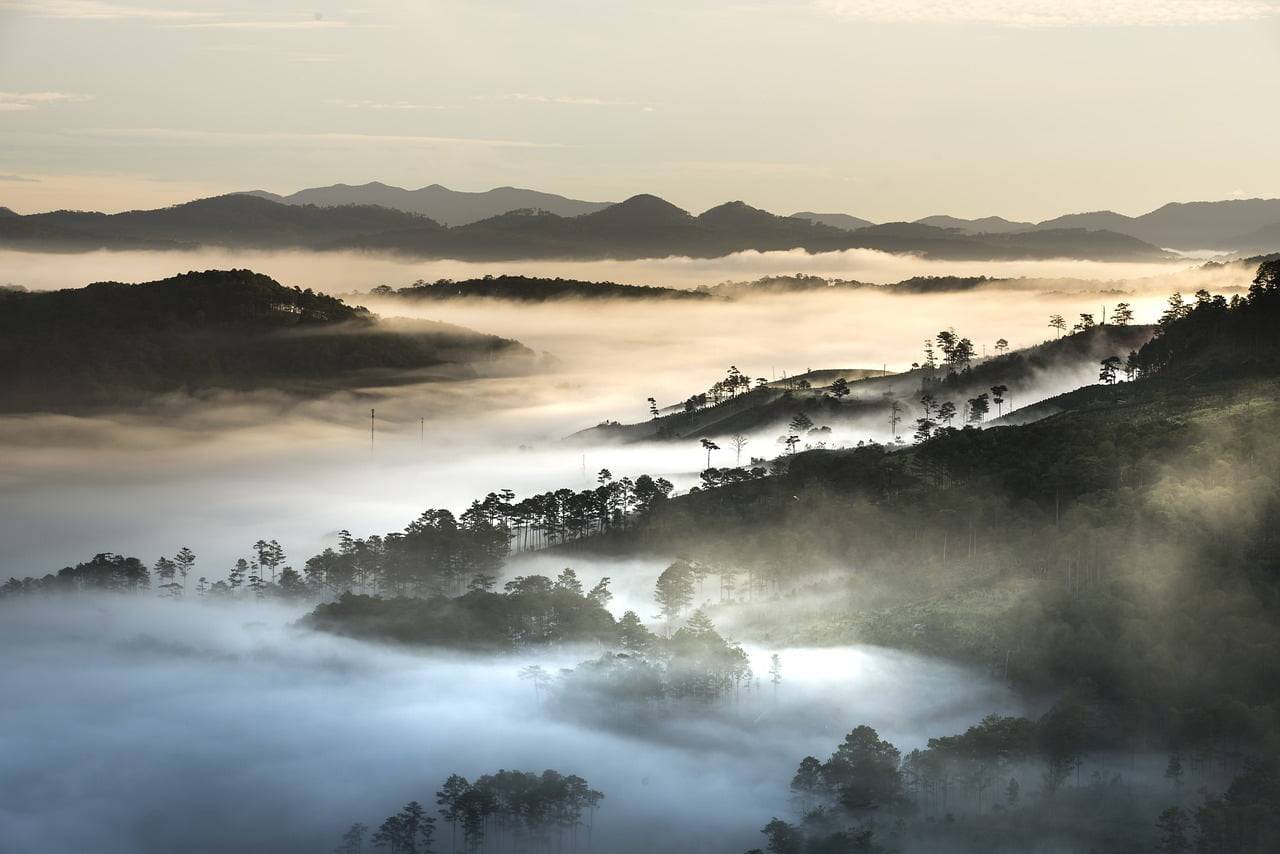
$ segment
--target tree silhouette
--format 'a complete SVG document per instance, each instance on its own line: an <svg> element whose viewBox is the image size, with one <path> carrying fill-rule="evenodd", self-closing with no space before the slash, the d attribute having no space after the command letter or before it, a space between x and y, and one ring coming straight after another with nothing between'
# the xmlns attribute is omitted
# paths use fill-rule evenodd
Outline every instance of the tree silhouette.
<svg viewBox="0 0 1280 854"><path fill-rule="evenodd" d="M741 433L734 433L730 438L730 442L735 451L735 466L741 466L741 455L742 451L749 443L748 437Z"/></svg>
<svg viewBox="0 0 1280 854"><path fill-rule="evenodd" d="M1120 302L1115 307L1112 313L1112 324L1118 326L1127 326L1132 322L1134 315L1132 308L1128 302Z"/></svg>
<svg viewBox="0 0 1280 854"><path fill-rule="evenodd" d="M813 429L814 424L810 418L805 413L801 412L796 414L788 424L788 428L791 432L802 435Z"/></svg>
<svg viewBox="0 0 1280 854"><path fill-rule="evenodd" d="M339 845L334 850L334 854L362 854L364 840L368 829L366 825L358 822L350 825L348 829L342 834Z"/></svg>
<svg viewBox="0 0 1280 854"><path fill-rule="evenodd" d="M720 446L707 438L702 438L700 441L701 447L705 449L707 453L707 460L706 467L711 468L711 455L712 451L719 450Z"/></svg>
<svg viewBox="0 0 1280 854"><path fill-rule="evenodd" d="M842 377L837 379L832 383L831 390L832 395L838 399L841 399L850 393L850 389L847 381Z"/></svg>
<svg viewBox="0 0 1280 854"><path fill-rule="evenodd" d="M997 404L998 414L998 418L1002 413L1002 406L1005 401L1004 395L1008 391L1008 387L1002 384L991 386L991 401Z"/></svg>
<svg viewBox="0 0 1280 854"><path fill-rule="evenodd" d="M1100 364L1099 379L1102 383L1109 384L1115 384L1118 372L1122 364L1120 358L1113 355L1102 360Z"/></svg>
<svg viewBox="0 0 1280 854"><path fill-rule="evenodd" d="M654 397L647 398L648 407L651 418L656 419L659 417L659 410Z"/></svg>
<svg viewBox="0 0 1280 854"><path fill-rule="evenodd" d="M411 801L398 813L385 819L371 839L376 847L388 847L392 854L431 854L432 850L431 845L434 832L434 818L427 815L421 804L416 801Z"/></svg>
<svg viewBox="0 0 1280 854"><path fill-rule="evenodd" d="M1064 318L1061 314L1051 314L1049 321L1049 326L1057 331L1060 338L1067 328L1067 324Z"/></svg>

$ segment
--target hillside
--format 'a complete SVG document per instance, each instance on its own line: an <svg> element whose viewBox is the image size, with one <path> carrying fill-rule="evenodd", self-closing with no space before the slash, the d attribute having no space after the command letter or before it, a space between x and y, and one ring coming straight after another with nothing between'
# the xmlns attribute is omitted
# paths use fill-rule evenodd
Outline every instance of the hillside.
<svg viewBox="0 0 1280 854"><path fill-rule="evenodd" d="M467 192L452 190L437 184L411 190L376 182L360 185L337 184L324 187L307 188L287 195L279 195L259 190L245 193L284 204L334 207L354 205L374 205L424 216L447 226L463 225L516 210L536 209L567 217L589 213L603 209L611 203L581 201L554 194L512 187L501 187L481 192Z"/></svg>
<svg viewBox="0 0 1280 854"><path fill-rule="evenodd" d="M1053 400L1057 414L1026 426L937 430L921 443L898 449L874 445L844 450L815 450L786 457L777 475L696 491L661 504L638 525L597 538L588 548L607 554L680 553L709 567L709 575L738 576L738 595L708 608L714 619L744 638L772 646L863 642L957 658L982 665L1026 692L1056 699L1077 750L1179 749L1217 755L1273 740L1273 717L1280 708L1280 572L1274 520L1280 508L1280 385L1277 336L1260 341L1251 334L1280 324L1280 267L1272 267L1247 298L1232 305L1209 299L1163 322L1155 337L1137 352L1142 374L1133 381L1082 388Z"/></svg>
<svg viewBox="0 0 1280 854"><path fill-rule="evenodd" d="M231 389L271 388L295 394L315 394L350 385L378 370L386 381L414 370L452 366L461 370L505 356L529 355L519 343L439 323L388 323L332 297L285 286L248 270L194 272L145 284L95 283L82 288L48 292L0 291L0 358L7 367L0 385L0 411L74 411L98 407L138 405L154 394Z"/></svg>
<svg viewBox="0 0 1280 854"><path fill-rule="evenodd" d="M667 256L718 257L735 252L802 249L817 252L858 248L917 253L936 258L977 260L1073 257L1100 260L1161 260L1170 257L1156 247L1123 235L1080 230L1035 234L975 235L923 225L898 223L848 230L794 217L781 217L739 202L728 202L695 216L655 196L641 195L580 216L564 217L539 209L520 209L450 228L423 216L373 205L329 207L282 203L254 195L238 194L204 199L158 210L106 214L65 211L0 218L0 244L31 250L68 250L140 248L177 248L204 245L257 248L353 249L401 254L414 257L474 260L646 258Z"/></svg>
<svg viewBox="0 0 1280 854"><path fill-rule="evenodd" d="M724 440L735 434L789 434L788 423L800 413L813 423L813 433L800 433L801 445L832 441L829 430L852 430L868 436L890 433L889 417L895 402L900 408L899 434L909 438L921 413L920 397L927 392L938 406L948 401L956 408L955 423L964 424L968 400L983 393L991 397L992 386L1004 385L1003 403L991 401L990 417L1016 418L1021 409L1045 397L1096 381L1101 359L1111 356L1125 357L1151 339L1154 326L1099 326L1038 345L953 368L921 367L890 375L874 369L851 370L821 369L731 393L713 389L689 397L682 405L666 408L659 417L632 424L609 422L573 434L575 439L616 442L656 440L685 441L702 439ZM837 395L832 384L842 377L848 389Z"/></svg>

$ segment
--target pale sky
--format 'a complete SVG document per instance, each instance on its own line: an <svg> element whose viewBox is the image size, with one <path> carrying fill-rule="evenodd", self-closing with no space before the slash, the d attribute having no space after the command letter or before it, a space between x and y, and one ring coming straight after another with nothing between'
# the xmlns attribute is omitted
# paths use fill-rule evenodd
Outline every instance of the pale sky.
<svg viewBox="0 0 1280 854"><path fill-rule="evenodd" d="M784 214L799 210L848 213L881 221L944 214L1041 219L1065 212L1108 208L1135 215L1169 201L1280 195L1280 0L515 0L387 0L335 3L53 0L0 0L0 203L24 213L61 207L110 210L161 205L226 191L260 188L281 192L337 182L381 181L413 188L435 182L466 191L513 184L598 201L650 191L694 212L734 198Z"/></svg>

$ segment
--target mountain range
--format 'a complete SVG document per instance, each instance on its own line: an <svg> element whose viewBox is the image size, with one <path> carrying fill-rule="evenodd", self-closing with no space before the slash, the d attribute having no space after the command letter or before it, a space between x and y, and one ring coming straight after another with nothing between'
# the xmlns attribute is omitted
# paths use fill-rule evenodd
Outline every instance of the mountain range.
<svg viewBox="0 0 1280 854"><path fill-rule="evenodd" d="M1002 260L1064 257L1098 260L1164 260L1173 256L1148 243L1120 233L1073 228L977 235L918 223L890 223L849 230L797 217L778 216L734 200L695 215L657 197L643 194L592 212L566 217L542 210L520 209L451 228L423 215L374 205L321 206L283 203L250 194L233 194L194 201L162 209L111 214L65 211L0 218L0 245L36 250L171 249L209 245L263 249L355 250L392 253L418 258L447 258L478 261L538 259L629 259L672 256L717 257L736 252L801 249L816 252L861 248L954 260Z"/></svg>
<svg viewBox="0 0 1280 854"><path fill-rule="evenodd" d="M1163 248L1182 250L1213 250L1227 252L1264 252L1274 250L1280 243L1280 198L1168 203L1153 211L1134 217L1108 211L1067 214L1037 223L1013 221L997 216L967 219L944 215L935 215L916 220L916 224L956 230L969 235L1007 234L1068 229L1084 229L1124 234ZM866 220L839 214L799 213L795 215L815 222L853 230L865 228Z"/></svg>
<svg viewBox="0 0 1280 854"><path fill-rule="evenodd" d="M1021 221L992 216L969 219L937 214L913 221L918 224L958 230L967 235L1003 234L1039 230L1082 229L1121 233L1162 248L1182 250L1212 250L1245 252L1272 251L1280 244L1280 198L1169 203L1136 218L1107 210L1066 214L1039 222ZM255 189L250 194L282 203L329 207L345 205L376 205L426 216L445 226L464 225L517 210L539 210L569 218L603 210L613 203L583 201L549 193L503 186L483 192L454 191L437 184L413 190L373 182L361 185L340 184L305 189L285 196ZM803 211L791 216L850 232L879 223L850 214Z"/></svg>
<svg viewBox="0 0 1280 854"><path fill-rule="evenodd" d="M248 191L247 195L253 195L283 204L334 207L348 205L373 205L423 215L445 226L464 225L516 210L537 209L565 217L578 216L607 208L612 202L590 202L571 199L555 194L511 187L501 187L482 192L455 191L437 184L411 190L375 182L360 185L337 184L325 187L308 188L288 195L279 195L261 190Z"/></svg>

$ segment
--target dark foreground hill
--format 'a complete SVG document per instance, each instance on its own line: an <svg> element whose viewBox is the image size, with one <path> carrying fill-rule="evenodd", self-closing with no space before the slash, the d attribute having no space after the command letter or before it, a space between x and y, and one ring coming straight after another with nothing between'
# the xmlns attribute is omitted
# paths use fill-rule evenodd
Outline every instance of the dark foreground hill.
<svg viewBox="0 0 1280 854"><path fill-rule="evenodd" d="M145 284L97 283L82 288L48 292L0 292L0 360L6 368L0 380L0 411L70 410L140 403L152 394L227 389L273 388L292 393L317 393L380 376L388 380L405 372L450 365L463 368L502 357L530 355L519 343L440 323L390 323L332 297L282 285L263 275L244 270L194 272Z"/></svg>
<svg viewBox="0 0 1280 854"><path fill-rule="evenodd" d="M720 205L696 216L656 197L643 194L593 212L567 217L536 209L517 210L450 228L421 215L371 205L326 207L286 204L245 193L193 201L166 209L108 214L64 211L0 218L0 244L31 250L178 248L211 245L236 247L379 251L416 257L473 260L646 258L671 256L716 257L742 251L803 250L815 252L861 248L892 252L913 252L935 258L981 260L1071 257L1098 260L1163 260L1172 257L1153 245L1125 235L1076 228L1007 234L973 234L918 224L893 223L850 230L796 217L783 217L735 201Z"/></svg>

